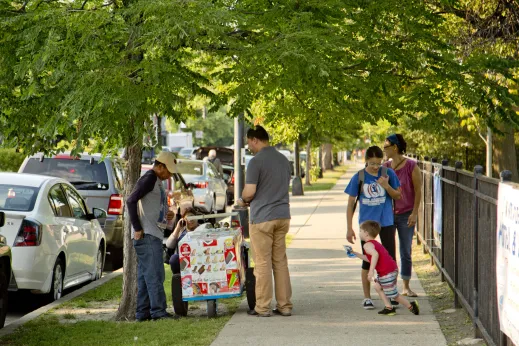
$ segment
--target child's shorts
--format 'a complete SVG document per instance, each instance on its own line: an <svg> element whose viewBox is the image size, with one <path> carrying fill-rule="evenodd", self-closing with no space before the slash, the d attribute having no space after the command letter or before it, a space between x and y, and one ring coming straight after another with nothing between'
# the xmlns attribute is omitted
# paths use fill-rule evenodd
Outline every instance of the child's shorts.
<svg viewBox="0 0 519 346"><path fill-rule="evenodd" d="M398 270L393 272L392 272L384 276L378 276L377 281L381 286L385 294L388 298L395 298L399 295L397 287Z"/></svg>

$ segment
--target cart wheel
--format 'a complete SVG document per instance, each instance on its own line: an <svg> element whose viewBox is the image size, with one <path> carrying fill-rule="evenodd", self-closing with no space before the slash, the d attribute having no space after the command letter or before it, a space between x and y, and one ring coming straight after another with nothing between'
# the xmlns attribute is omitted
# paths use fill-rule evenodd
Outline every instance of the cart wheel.
<svg viewBox="0 0 519 346"><path fill-rule="evenodd" d="M181 274L174 274L172 278L171 290L172 294L173 305L176 315L183 316L187 316L188 310L188 302L182 301L182 297Z"/></svg>
<svg viewBox="0 0 519 346"><path fill-rule="evenodd" d="M216 300L207 300L207 310L208 318L213 318L217 317L217 305Z"/></svg>
<svg viewBox="0 0 519 346"><path fill-rule="evenodd" d="M246 283L245 281L246 289L246 293L248 305L250 310L252 310L255 308L256 302L255 288L256 280L254 274L254 268L247 268L246 271Z"/></svg>

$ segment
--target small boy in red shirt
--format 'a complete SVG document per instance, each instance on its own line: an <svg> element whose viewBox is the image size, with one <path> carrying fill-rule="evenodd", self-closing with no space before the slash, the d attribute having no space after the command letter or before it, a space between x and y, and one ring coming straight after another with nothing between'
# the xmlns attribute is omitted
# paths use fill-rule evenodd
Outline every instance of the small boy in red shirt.
<svg viewBox="0 0 519 346"><path fill-rule="evenodd" d="M370 266L368 274L368 280L372 282L373 278L375 283L375 289L385 304L385 308L377 313L390 316L396 314L394 308L391 303L389 298L391 298L409 309L414 315L419 315L419 307L417 301L410 302L398 293L397 284L398 268L396 263L385 248L375 239L379 234L381 229L380 225L374 221L365 221L360 226L359 236L365 243L363 247L363 254L354 251L350 251L363 261L370 262ZM377 277L374 279L375 269L377 272Z"/></svg>

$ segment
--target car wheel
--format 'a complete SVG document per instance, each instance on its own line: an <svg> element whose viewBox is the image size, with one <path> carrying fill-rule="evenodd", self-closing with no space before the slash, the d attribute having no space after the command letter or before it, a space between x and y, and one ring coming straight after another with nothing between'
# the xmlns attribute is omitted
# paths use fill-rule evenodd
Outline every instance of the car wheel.
<svg viewBox="0 0 519 346"><path fill-rule="evenodd" d="M0 266L0 328L3 328L5 321L8 309L8 288L10 279L7 274L7 268Z"/></svg>
<svg viewBox="0 0 519 346"><path fill-rule="evenodd" d="M208 318L213 318L217 317L217 304L216 300L207 300L207 312Z"/></svg>
<svg viewBox="0 0 519 346"><path fill-rule="evenodd" d="M114 271L122 267L123 265L123 248L118 248L108 245L107 248L107 253L109 253L106 258L105 261L105 268L103 269L110 271Z"/></svg>
<svg viewBox="0 0 519 346"><path fill-rule="evenodd" d="M225 194L225 200L223 204L222 209L217 212L221 213L225 213L227 204L228 203L227 198L227 194Z"/></svg>
<svg viewBox="0 0 519 346"><path fill-rule="evenodd" d="M51 289L49 295L51 300L54 301L60 299L62 295L63 291L64 266L61 258L57 258L53 271L53 273L51 285Z"/></svg>
<svg viewBox="0 0 519 346"><path fill-rule="evenodd" d="M216 198L216 196L213 196L213 201L210 213L213 214L217 213Z"/></svg>
<svg viewBox="0 0 519 346"><path fill-rule="evenodd" d="M172 297L174 310L176 315L181 316L187 316L188 310L188 302L183 301L182 297L181 274L174 274L172 278L171 287Z"/></svg>
<svg viewBox="0 0 519 346"><path fill-rule="evenodd" d="M104 252L102 248L102 245L100 245L100 246L97 253L96 262L95 272L94 281L97 280L99 280L102 276L104 265L104 258L105 260Z"/></svg>

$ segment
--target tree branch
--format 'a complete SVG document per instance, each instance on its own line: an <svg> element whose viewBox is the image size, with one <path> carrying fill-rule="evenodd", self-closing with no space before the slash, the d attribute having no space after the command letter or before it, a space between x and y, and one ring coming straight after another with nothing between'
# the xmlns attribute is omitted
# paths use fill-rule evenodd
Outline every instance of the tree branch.
<svg viewBox="0 0 519 346"><path fill-rule="evenodd" d="M293 88L291 88L291 90L295 97L298 101L298 102L302 104L304 108L305 108L312 111L316 111L315 109L306 105L305 103L299 96Z"/></svg>

